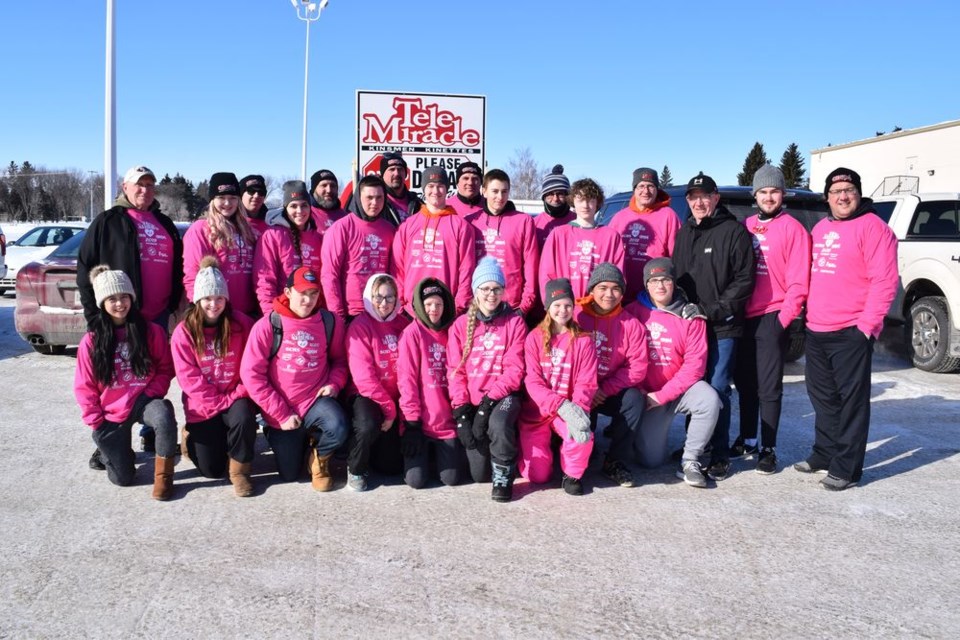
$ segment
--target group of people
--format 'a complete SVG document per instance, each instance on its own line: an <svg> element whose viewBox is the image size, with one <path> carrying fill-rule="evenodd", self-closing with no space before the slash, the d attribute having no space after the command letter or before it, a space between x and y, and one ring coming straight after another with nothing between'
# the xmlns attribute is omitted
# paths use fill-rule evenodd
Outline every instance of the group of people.
<svg viewBox="0 0 960 640"><path fill-rule="evenodd" d="M558 457L563 490L577 496L597 438L607 441L601 472L620 486L634 486L631 463L657 468L668 459L667 433L676 413L688 417L677 475L694 488L726 478L734 457L755 458L757 473L776 473L786 328L807 308L807 386L817 415L813 453L793 468L806 473L827 472L820 486L840 491L859 482L866 445L872 346L896 288L896 240L862 195L858 174L842 167L830 174L824 190L832 213L809 233L783 209L784 177L769 164L757 172L753 187L759 212L742 223L721 205L715 180L701 173L687 183L688 221L680 221L654 170L642 167L633 173L633 198L605 227L594 223L605 193L591 178L570 182L559 164L542 179L543 213L531 217L512 206L509 175L467 162L456 167L454 194L444 168L424 170L422 198L407 189L408 168L400 152L384 153L379 175L367 175L339 196L338 178L328 169L283 185L282 208L268 212L263 176L216 173L210 178L210 205L182 238L154 199L156 176L144 165L128 170L115 206L94 219L79 250L78 283L89 330L79 348L74 392L97 447L89 464L120 486L134 481L133 425L140 423L143 448L155 451L153 498L169 499L178 447L206 478L228 477L238 497L256 493L250 477L259 421L282 481L294 481L305 467L317 492L334 488L329 461L339 449L347 454L347 487L363 492L371 469L421 489L435 474L444 485L490 481L494 501L509 502L517 475L533 483L549 483ZM186 424L178 435L173 405L166 397L174 375L180 384ZM740 401L740 435L730 444L731 382Z"/></svg>

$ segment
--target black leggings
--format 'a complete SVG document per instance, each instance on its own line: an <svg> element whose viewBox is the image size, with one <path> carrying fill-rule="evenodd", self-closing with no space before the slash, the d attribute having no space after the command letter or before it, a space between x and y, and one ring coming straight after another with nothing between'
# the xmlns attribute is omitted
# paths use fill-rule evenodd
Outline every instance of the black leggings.
<svg viewBox="0 0 960 640"><path fill-rule="evenodd" d="M400 451L399 418L385 432L381 430L383 419L383 413L378 403L358 394L349 404L352 415L351 431L348 444L348 473L365 476L371 467L377 472L387 475L399 475L403 469L403 459Z"/></svg>
<svg viewBox="0 0 960 640"><path fill-rule="evenodd" d="M227 470L228 457L241 463L247 463L253 461L257 426L255 418L256 406L247 398L242 398L235 401L227 410L204 421L195 423L187 423L186 428L189 435L187 442L188 455L202 475L209 478L222 478Z"/></svg>

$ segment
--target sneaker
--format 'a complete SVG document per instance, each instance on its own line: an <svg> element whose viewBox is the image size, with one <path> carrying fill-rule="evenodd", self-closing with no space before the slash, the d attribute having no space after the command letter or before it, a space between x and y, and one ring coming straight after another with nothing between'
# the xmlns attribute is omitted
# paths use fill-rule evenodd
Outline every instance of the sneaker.
<svg viewBox="0 0 960 640"><path fill-rule="evenodd" d="M101 454L99 449L97 448L91 456L88 463L90 469L101 471L104 471L106 468L102 460Z"/></svg>
<svg viewBox="0 0 960 640"><path fill-rule="evenodd" d="M348 469L347 474L347 487L352 490L358 492L366 491L368 487L366 475L359 475L351 473Z"/></svg>
<svg viewBox="0 0 960 640"><path fill-rule="evenodd" d="M823 474L827 473L827 468L816 467L812 466L806 459L793 465L793 469L801 473L810 474L814 473Z"/></svg>
<svg viewBox="0 0 960 640"><path fill-rule="evenodd" d="M574 495L578 496L583 494L583 487L581 479L572 477L564 474L562 480L562 487L565 492L570 495Z"/></svg>
<svg viewBox="0 0 960 640"><path fill-rule="evenodd" d="M492 485L491 499L496 502L506 503L512 500L513 479L503 482L494 482Z"/></svg>
<svg viewBox="0 0 960 640"><path fill-rule="evenodd" d="M820 481L819 484L823 489L830 491L841 491L857 485L857 481L851 480L846 480L832 475L828 475Z"/></svg>
<svg viewBox="0 0 960 640"><path fill-rule="evenodd" d="M150 430L140 437L141 450L144 452L151 453L156 453L155 442L156 436L155 431Z"/></svg>
<svg viewBox="0 0 960 640"><path fill-rule="evenodd" d="M688 485L693 487L702 488L707 487L707 482L699 462L695 460L682 462L681 468L676 473L677 477L683 480Z"/></svg>
<svg viewBox="0 0 960 640"><path fill-rule="evenodd" d="M729 452L731 459L751 459L759 453L759 449L757 445L747 445L742 437L737 437Z"/></svg>
<svg viewBox="0 0 960 640"><path fill-rule="evenodd" d="M731 465L729 460L723 459L717 460L711 462L707 469L707 476L715 481L722 481L727 477Z"/></svg>
<svg viewBox="0 0 960 640"><path fill-rule="evenodd" d="M758 460L755 471L760 474L769 475L775 473L777 470L777 459L774 448L768 447L764 447L760 451Z"/></svg>
<svg viewBox="0 0 960 640"><path fill-rule="evenodd" d="M622 462L614 460L615 461L605 460L602 466L602 473L609 479L613 481L622 487L635 487L635 482L631 472Z"/></svg>

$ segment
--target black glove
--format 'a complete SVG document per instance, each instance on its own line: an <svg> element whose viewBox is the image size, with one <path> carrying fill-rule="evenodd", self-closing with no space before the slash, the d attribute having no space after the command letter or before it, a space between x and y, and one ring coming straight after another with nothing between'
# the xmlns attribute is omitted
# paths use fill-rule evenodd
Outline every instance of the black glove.
<svg viewBox="0 0 960 640"><path fill-rule="evenodd" d="M681 309L681 317L686 320L697 319L697 318L706 320L707 318L706 314L700 306L694 303L688 303Z"/></svg>
<svg viewBox="0 0 960 640"><path fill-rule="evenodd" d="M416 457L422 452L425 442L421 421L404 421L405 430L401 438L401 452L404 457Z"/></svg>
<svg viewBox="0 0 960 640"><path fill-rule="evenodd" d="M472 425L472 431L474 438L478 440L486 438L489 421L496 402L485 395L477 409Z"/></svg>
<svg viewBox="0 0 960 640"><path fill-rule="evenodd" d="M462 445L467 449L476 449L477 443L472 431L473 425L473 419L476 409L473 405L465 404L453 409L453 415L456 422L457 435Z"/></svg>

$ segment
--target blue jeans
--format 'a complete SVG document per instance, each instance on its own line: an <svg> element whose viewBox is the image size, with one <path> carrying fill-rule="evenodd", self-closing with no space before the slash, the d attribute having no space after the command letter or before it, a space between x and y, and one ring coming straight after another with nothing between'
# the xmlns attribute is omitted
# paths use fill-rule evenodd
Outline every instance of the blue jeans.
<svg viewBox="0 0 960 640"><path fill-rule="evenodd" d="M318 456L322 457L329 456L345 442L349 433L348 424L343 410L337 399L330 397L322 397L315 400L303 418L301 427L287 432L277 428L266 428L265 435L273 451L279 476L285 482L295 481L299 476L304 463L304 456L309 436L313 433L317 442L315 446Z"/></svg>
<svg viewBox="0 0 960 640"><path fill-rule="evenodd" d="M734 370L737 338L725 338L719 339L711 335L708 339L708 356L707 367L704 379L717 393L720 398L722 405L711 440L712 451L710 461L729 460L729 436L731 417L731 383Z"/></svg>

